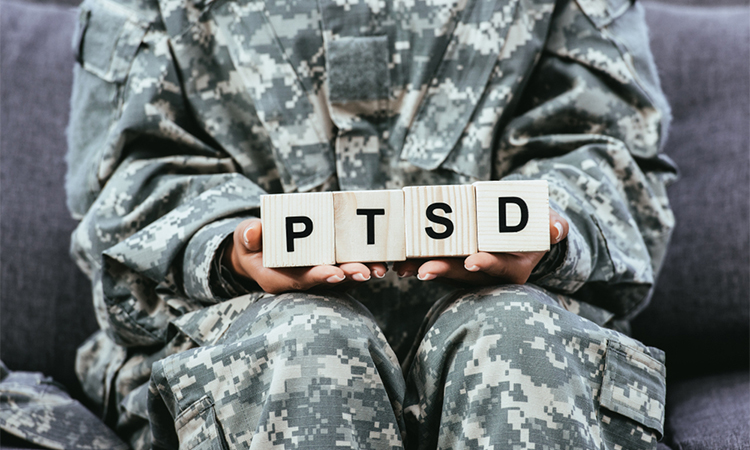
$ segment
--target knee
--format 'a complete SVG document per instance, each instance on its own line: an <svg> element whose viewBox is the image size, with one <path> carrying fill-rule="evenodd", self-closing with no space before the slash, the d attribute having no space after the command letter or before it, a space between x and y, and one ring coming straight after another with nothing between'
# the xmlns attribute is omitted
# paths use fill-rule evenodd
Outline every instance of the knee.
<svg viewBox="0 0 750 450"><path fill-rule="evenodd" d="M295 293L288 293L269 298L259 305L252 335L263 336L268 346L277 348L281 351L316 353L335 352L352 346L359 347L366 346L368 341L375 339L380 332L366 309L353 299L342 295L319 295Z"/></svg>
<svg viewBox="0 0 750 450"><path fill-rule="evenodd" d="M459 297L442 311L425 337L426 340L444 340L442 348L474 347L481 340L483 346L491 340L491 347L501 355L517 352L524 347L548 347L553 343L563 343L580 339L593 324L588 325L585 320L561 307L546 291L531 285L504 285L470 292Z"/></svg>

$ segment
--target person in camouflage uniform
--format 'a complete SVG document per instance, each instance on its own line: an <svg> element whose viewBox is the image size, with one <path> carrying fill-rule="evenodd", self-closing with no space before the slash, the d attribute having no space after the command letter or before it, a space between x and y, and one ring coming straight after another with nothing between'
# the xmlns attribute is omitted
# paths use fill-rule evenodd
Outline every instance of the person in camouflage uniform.
<svg viewBox="0 0 750 450"><path fill-rule="evenodd" d="M654 448L663 431L665 384L664 354L626 336L626 321L647 305L674 223L664 188L677 171L661 150L671 118L649 49L642 7L630 0L84 0L74 43L77 54L69 136L68 205L80 223L73 234L71 253L90 280L100 330L80 347L76 368L87 395L103 407L105 420L135 448L350 448L371 449L548 448L583 449ZM492 179L544 179L549 182L553 224L551 252L522 264L509 255L476 254L465 259L400 262L384 279L384 264L357 264L251 272L257 268L259 195L266 193L399 188L412 185L459 184ZM332 288L347 279L357 286L348 293ZM460 281L459 289L432 279ZM503 275L523 265L523 276Z"/></svg>

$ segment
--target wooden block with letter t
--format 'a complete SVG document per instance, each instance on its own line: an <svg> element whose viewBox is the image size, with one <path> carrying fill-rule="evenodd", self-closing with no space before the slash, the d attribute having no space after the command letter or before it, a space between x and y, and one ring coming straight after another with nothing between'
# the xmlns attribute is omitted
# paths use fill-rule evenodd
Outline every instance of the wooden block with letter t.
<svg viewBox="0 0 750 450"><path fill-rule="evenodd" d="M333 196L331 192L313 193L285 194L261 196L261 207L263 255L263 266L271 268L310 266L335 263Z"/></svg>
<svg viewBox="0 0 750 450"><path fill-rule="evenodd" d="M550 247L548 184L546 180L516 181L474 182L476 194L478 233L478 250L486 252L514 252L547 251Z"/></svg>
<svg viewBox="0 0 750 450"><path fill-rule="evenodd" d="M421 258L469 255L477 251L477 229L474 190L473 186L459 185L440 186L406 187L404 191L406 226L406 258Z"/></svg>
<svg viewBox="0 0 750 450"><path fill-rule="evenodd" d="M336 242L336 263L400 261L405 260L404 209L403 191L399 190L381 190L377 191L339 192L333 193Z"/></svg>

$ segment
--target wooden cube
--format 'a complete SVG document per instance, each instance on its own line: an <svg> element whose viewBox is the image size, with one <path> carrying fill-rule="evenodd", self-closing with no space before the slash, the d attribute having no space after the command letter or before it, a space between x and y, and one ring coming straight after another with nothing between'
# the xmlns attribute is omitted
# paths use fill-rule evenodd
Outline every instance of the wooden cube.
<svg viewBox="0 0 750 450"><path fill-rule="evenodd" d="M381 190L375 191L338 192L333 193L336 251L336 263L401 261L405 260L404 209L403 191L399 190Z"/></svg>
<svg viewBox="0 0 750 450"><path fill-rule="evenodd" d="M406 187L404 191L406 223L406 258L456 256L465 256L477 252L477 234L474 186L458 185L440 186Z"/></svg>
<svg viewBox="0 0 750 450"><path fill-rule="evenodd" d="M478 231L478 250L488 252L514 252L547 251L550 247L549 214L548 185L546 180L527 181L516 181L475 182Z"/></svg>
<svg viewBox="0 0 750 450"><path fill-rule="evenodd" d="M331 191L321 193L304 193L261 196L261 208L263 252L263 266L271 268L310 266L326 264L335 264L335 248L333 198Z"/></svg>

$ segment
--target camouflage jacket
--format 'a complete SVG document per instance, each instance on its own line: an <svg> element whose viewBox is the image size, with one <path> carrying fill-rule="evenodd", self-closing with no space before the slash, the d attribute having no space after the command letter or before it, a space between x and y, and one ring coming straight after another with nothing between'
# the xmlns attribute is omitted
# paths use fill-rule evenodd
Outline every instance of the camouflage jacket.
<svg viewBox="0 0 750 450"><path fill-rule="evenodd" d="M630 317L647 302L674 224L664 188L677 169L660 151L671 118L649 49L642 8L630 0L264 0L84 0L74 45L77 55L69 137L67 190L70 210L81 222L72 235L72 255L91 279L96 313L103 331L82 349L78 369L89 395L107 403L115 373L126 382L116 389L124 396L147 381L149 362L192 344L176 338L174 328L187 329L183 316L194 311L192 324L207 332L224 321L217 313L194 314L209 305L252 290L216 269L216 254L239 221L256 213L263 192L397 188L407 185L452 184L491 179L546 179L550 184L551 205L571 222L569 238L553 249L535 275L535 284L599 307L618 317Z"/></svg>

